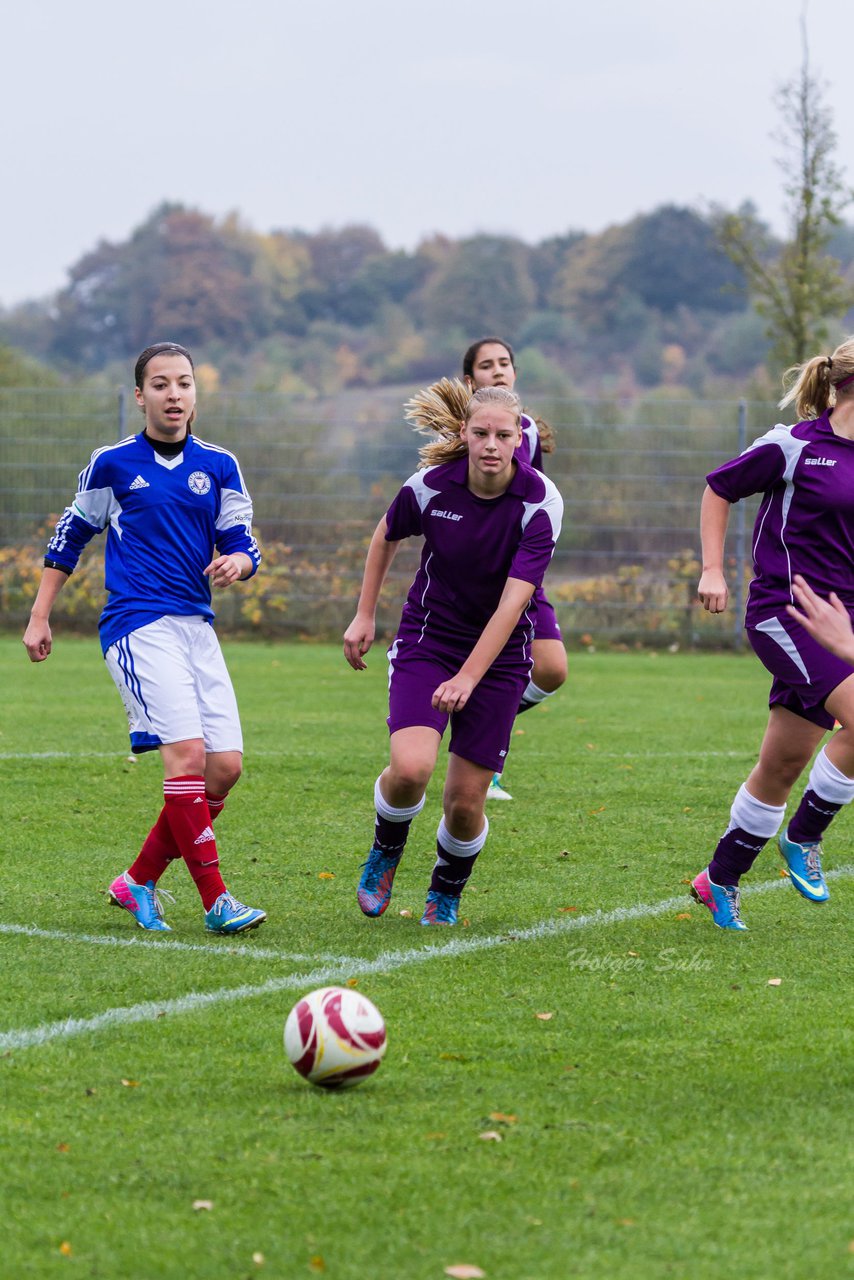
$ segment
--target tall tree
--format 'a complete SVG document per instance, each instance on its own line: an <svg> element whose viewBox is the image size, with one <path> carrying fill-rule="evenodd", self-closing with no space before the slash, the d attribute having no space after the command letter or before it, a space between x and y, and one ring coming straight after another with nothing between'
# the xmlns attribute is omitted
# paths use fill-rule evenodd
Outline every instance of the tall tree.
<svg viewBox="0 0 854 1280"><path fill-rule="evenodd" d="M747 276L758 312L766 318L772 361L783 365L801 363L817 350L828 333L828 318L844 314L852 302L852 292L841 275L839 263L826 252L844 211L854 198L835 159L836 135L820 82L811 74L805 21L802 17L802 58L800 71L778 90L776 98L782 124L776 138L782 147L778 160L784 174L785 211L790 234L777 253L767 229L747 210L722 216L720 227L721 242L727 253Z"/></svg>

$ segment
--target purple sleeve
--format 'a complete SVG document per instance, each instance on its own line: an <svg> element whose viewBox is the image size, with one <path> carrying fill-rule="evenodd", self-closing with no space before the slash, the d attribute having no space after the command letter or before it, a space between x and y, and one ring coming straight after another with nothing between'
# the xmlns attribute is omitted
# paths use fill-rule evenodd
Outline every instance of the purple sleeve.
<svg viewBox="0 0 854 1280"><path fill-rule="evenodd" d="M717 495L732 503L748 496L766 491L782 478L786 467L786 460L783 450L777 443L769 442L763 438L753 444L741 455L709 473L706 478L709 485Z"/></svg>
<svg viewBox="0 0 854 1280"><path fill-rule="evenodd" d="M408 537L420 535L423 531L422 513L412 488L407 483L401 489L392 502L386 514L387 531L386 541L399 541Z"/></svg>
<svg viewBox="0 0 854 1280"><path fill-rule="evenodd" d="M556 512L549 512L543 507L531 517L514 556L507 577L516 577L523 582L530 582L535 586L542 586L545 574L554 553L554 544L561 529L560 519L563 505L559 496L561 510L557 515L557 526L553 519Z"/></svg>

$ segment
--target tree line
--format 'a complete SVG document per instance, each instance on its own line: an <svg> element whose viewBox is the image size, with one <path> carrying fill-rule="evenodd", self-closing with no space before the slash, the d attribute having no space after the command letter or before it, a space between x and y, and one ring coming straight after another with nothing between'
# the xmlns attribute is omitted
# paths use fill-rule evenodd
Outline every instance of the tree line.
<svg viewBox="0 0 854 1280"><path fill-rule="evenodd" d="M750 289L749 264L734 258L724 242L734 216L665 205L594 235L571 231L531 246L511 236L429 237L411 251L389 249L374 229L359 224L324 230L255 232L234 214L221 219L179 204L162 204L123 242L102 241L70 268L68 284L54 297L0 312L0 341L68 379L98 376L126 382L129 363L147 343L167 337L188 345L203 365L209 384L298 395L328 394L349 387L420 383L457 370L461 351L469 341L489 331L504 335L521 351L526 390L562 395L625 395L662 385L700 396L732 395L729 383L756 384L756 395L769 394L763 364L772 345ZM829 235L823 260L846 287L850 305L854 280L854 227L840 222ZM786 249L746 205L736 217L753 231L764 263L773 264ZM835 318L844 329L854 314Z"/></svg>

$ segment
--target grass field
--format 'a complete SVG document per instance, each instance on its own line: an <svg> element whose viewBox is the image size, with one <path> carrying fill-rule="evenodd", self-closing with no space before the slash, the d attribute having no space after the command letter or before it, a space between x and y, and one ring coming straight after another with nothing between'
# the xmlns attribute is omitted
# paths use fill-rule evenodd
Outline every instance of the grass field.
<svg viewBox="0 0 854 1280"><path fill-rule="evenodd" d="M573 654L566 690L519 721L505 777L515 801L490 807L491 836L463 902L466 924L452 931L419 928L442 789L437 777L413 831L388 914L377 922L360 916L353 890L372 832L372 785L385 760L385 660L378 649L358 676L332 647L226 644L247 735L246 773L216 828L226 880L237 895L269 912L264 929L231 941L206 935L194 889L182 867L170 868L172 935L143 935L124 912L108 909L103 889L132 859L160 805L159 760L128 763L124 716L94 640L59 639L48 663L30 667L17 637L0 638L4 847L0 884L2 1134L3 1274L11 1277L190 1278L428 1280L464 1263L493 1280L833 1279L850 1267L850 994L851 815L842 815L825 846L833 896L824 908L804 902L787 883L770 846L757 864L742 906L749 934L723 934L688 896L686 880L704 865L753 758L764 721L765 678L751 656ZM378 1074L358 1089L338 1096L311 1089L284 1061L281 1026L296 997L314 986L352 981L380 1006L389 1027L389 1052Z"/></svg>

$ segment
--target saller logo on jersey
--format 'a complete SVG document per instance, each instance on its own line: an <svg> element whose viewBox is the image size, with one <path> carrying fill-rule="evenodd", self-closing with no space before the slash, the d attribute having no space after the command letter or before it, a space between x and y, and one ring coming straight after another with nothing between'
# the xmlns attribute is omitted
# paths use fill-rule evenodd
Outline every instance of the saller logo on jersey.
<svg viewBox="0 0 854 1280"><path fill-rule="evenodd" d="M210 479L206 473L199 471L194 471L188 478L188 485L192 492L202 496L208 493L211 487Z"/></svg>
<svg viewBox="0 0 854 1280"><path fill-rule="evenodd" d="M806 458L804 461L805 466L824 466L831 467L835 466L837 460L820 457L814 458Z"/></svg>
<svg viewBox="0 0 854 1280"><path fill-rule="evenodd" d="M446 519L453 521L461 521L464 517L460 514L449 511L433 509L430 513L432 517L436 517Z"/></svg>

